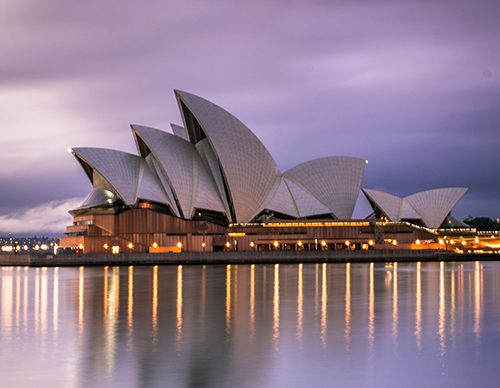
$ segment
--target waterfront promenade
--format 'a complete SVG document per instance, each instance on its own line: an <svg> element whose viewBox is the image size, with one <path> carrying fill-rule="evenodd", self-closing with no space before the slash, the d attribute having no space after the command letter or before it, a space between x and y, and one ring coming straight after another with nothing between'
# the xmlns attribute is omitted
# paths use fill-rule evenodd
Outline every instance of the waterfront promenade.
<svg viewBox="0 0 500 388"><path fill-rule="evenodd" d="M263 264L286 263L343 263L350 262L355 263L378 262L395 262L470 261L476 260L489 261L500 260L500 254L459 254L447 251L437 250L373 250L369 251L287 251L247 252L203 252L163 253L156 254L144 253L117 254L91 254L87 255L79 254L46 255L34 254L0 255L0 266L21 266L44 267L67 266L104 266L109 265L116 266L139 265L185 265L194 264L198 265L211 264Z"/></svg>

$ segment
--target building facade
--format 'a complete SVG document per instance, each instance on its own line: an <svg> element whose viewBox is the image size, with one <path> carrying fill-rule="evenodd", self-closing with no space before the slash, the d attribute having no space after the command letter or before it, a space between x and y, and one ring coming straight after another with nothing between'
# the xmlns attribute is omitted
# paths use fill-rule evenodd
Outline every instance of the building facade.
<svg viewBox="0 0 500 388"><path fill-rule="evenodd" d="M241 121L222 108L202 98L176 89L175 94L184 125L172 125L172 133L135 124L130 127L137 147L137 154L102 148L70 148L71 152L83 169L92 184L92 189L80 207L70 211L74 218L61 240L61 247L87 252L162 252L236 250L376 249L381 246L411 246L417 241L435 242L437 231L465 191L465 187L430 190L403 198L367 188L362 190L375 211L368 220L351 220L361 187L367 160L353 157L333 156L308 161L282 172L263 144Z"/></svg>

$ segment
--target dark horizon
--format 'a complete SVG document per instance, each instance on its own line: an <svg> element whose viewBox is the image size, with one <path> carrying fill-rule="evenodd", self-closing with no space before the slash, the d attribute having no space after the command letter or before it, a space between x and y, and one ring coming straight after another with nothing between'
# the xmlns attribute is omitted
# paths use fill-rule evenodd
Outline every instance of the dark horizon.
<svg viewBox="0 0 500 388"><path fill-rule="evenodd" d="M3 134L3 148L0 157L0 231L26 233L30 230L57 234L71 219L67 211L78 204L92 187L78 165L65 151L69 146L96 146L136 152L128 124L136 123L168 130L170 122L181 123L172 89L178 88L206 97L240 118L264 143L282 171L310 159L333 155L346 155L369 159L363 186L402 195L443 186L464 186L470 189L451 214L460 220L471 215L500 218L500 182L494 168L500 167L500 112L497 107L500 94L500 3L493 1L439 1L429 4L413 1L302 2L298 1L258 2L240 4L224 1L155 2L144 5L126 2L68 4L60 0L41 3L28 0L3 3L0 14L0 74Z"/></svg>

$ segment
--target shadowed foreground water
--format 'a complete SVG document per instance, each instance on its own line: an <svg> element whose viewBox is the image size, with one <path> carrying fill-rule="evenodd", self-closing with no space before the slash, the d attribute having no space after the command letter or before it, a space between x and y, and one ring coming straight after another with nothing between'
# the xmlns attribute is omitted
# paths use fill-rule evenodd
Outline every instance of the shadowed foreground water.
<svg viewBox="0 0 500 388"><path fill-rule="evenodd" d="M500 386L500 263L463 263L260 265L205 266L46 268L2 267L1 272L0 386L75 387L103 386L142 387L148 386L269 387L317 386L438 387Z"/></svg>

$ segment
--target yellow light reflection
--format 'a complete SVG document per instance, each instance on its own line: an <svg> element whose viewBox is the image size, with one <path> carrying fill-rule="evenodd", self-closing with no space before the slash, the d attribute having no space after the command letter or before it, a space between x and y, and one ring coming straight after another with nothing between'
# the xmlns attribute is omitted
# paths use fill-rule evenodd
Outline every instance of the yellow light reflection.
<svg viewBox="0 0 500 388"><path fill-rule="evenodd" d="M59 301L59 269L57 266L54 270L53 291L53 329L54 333L57 333L58 329L58 323Z"/></svg>
<svg viewBox="0 0 500 388"><path fill-rule="evenodd" d="M351 338L351 291L350 268L351 264L347 262L346 267L345 293L345 329L344 333L346 346L349 350Z"/></svg>
<svg viewBox="0 0 500 388"><path fill-rule="evenodd" d="M35 316L35 332L39 332L38 331L40 327L40 268L37 267L35 273L35 294L34 298Z"/></svg>
<svg viewBox="0 0 500 388"><path fill-rule="evenodd" d="M78 297L78 316L79 330L81 334L83 332L84 320L84 268L83 266L79 268L79 276Z"/></svg>
<svg viewBox="0 0 500 388"><path fill-rule="evenodd" d="M127 319L129 331L133 328L133 314L134 292L134 267L129 265L128 270L128 300L127 307L128 305L127 314L128 319Z"/></svg>
<svg viewBox="0 0 500 388"><path fill-rule="evenodd" d="M327 264L323 262L322 266L322 270L321 303L321 342L323 346L326 346L327 328Z"/></svg>
<svg viewBox="0 0 500 388"><path fill-rule="evenodd" d="M17 331L19 331L20 325L20 288L21 284L20 277L20 267L17 267L16 270L16 298L15 309L16 313L15 315L16 323L16 327Z"/></svg>
<svg viewBox="0 0 500 388"><path fill-rule="evenodd" d="M29 293L28 284L28 267L25 267L24 270L23 291L23 328L25 333L27 332L28 324L28 305L29 301L28 297Z"/></svg>
<svg viewBox="0 0 500 388"><path fill-rule="evenodd" d="M226 334L229 335L231 331L231 265L227 265L226 268L226 304L225 308L226 316Z"/></svg>
<svg viewBox="0 0 500 388"><path fill-rule="evenodd" d="M422 330L421 326L422 318L422 301L421 278L421 262L417 262L416 281L416 300L415 323L415 332L416 342L418 350L421 350L421 336Z"/></svg>
<svg viewBox="0 0 500 388"><path fill-rule="evenodd" d="M273 341L275 344L275 349L278 349L279 332L280 320L280 293L279 264L275 264L274 269L274 284L273 307Z"/></svg>
<svg viewBox="0 0 500 388"><path fill-rule="evenodd" d="M113 295L114 303L113 307L116 320L118 317L120 304L119 301L120 292L119 294L120 276L120 272L121 268L119 267L114 267L113 270Z"/></svg>
<svg viewBox="0 0 500 388"><path fill-rule="evenodd" d="M298 265L298 280L297 289L298 287L297 296L297 338L302 346L303 330L303 265L302 263Z"/></svg>
<svg viewBox="0 0 500 388"><path fill-rule="evenodd" d="M481 330L481 322L482 288L482 266L480 262L476 260L474 267L474 332L478 340L480 338Z"/></svg>
<svg viewBox="0 0 500 388"><path fill-rule="evenodd" d="M104 351L107 371L107 377L111 376L115 365L116 347L116 338L117 334L116 331L119 320L119 307L120 299L119 301L120 279L120 267L113 267L112 272L111 284L108 289L108 270L106 266L105 271L105 285L104 283L106 305L105 308L107 312L104 317L104 330L105 334Z"/></svg>
<svg viewBox="0 0 500 388"><path fill-rule="evenodd" d="M6 267L2 267L2 293L1 316L1 325L2 329L1 332L2 336L9 340L12 338L11 333L13 326L12 318L13 300L13 282L12 273L11 269Z"/></svg>
<svg viewBox="0 0 500 388"><path fill-rule="evenodd" d="M109 289L108 278L108 268L106 265L104 268L104 273L103 278L104 282L103 287L103 292L104 298L103 305L104 319L107 319L108 309L108 293Z"/></svg>
<svg viewBox="0 0 500 388"><path fill-rule="evenodd" d="M151 303L152 309L152 318L153 340L156 340L158 320L158 266L154 265L153 268L152 291L152 299Z"/></svg>
<svg viewBox="0 0 500 388"><path fill-rule="evenodd" d="M398 264L396 261L393 266L393 292L392 309L393 307L392 314L392 335L395 340L397 345L398 329L398 323L399 325L398 318Z"/></svg>
<svg viewBox="0 0 500 388"><path fill-rule="evenodd" d="M41 283L41 330L43 335L45 334L47 327L47 320L48 298L48 289L47 268L45 267L42 268Z"/></svg>
<svg viewBox="0 0 500 388"><path fill-rule="evenodd" d="M368 341L371 350L374 344L375 320L375 315L374 306L375 302L374 283L374 263L370 263L369 280L369 311L368 334Z"/></svg>
<svg viewBox="0 0 500 388"><path fill-rule="evenodd" d="M183 268L181 264L177 268L177 282L176 305L176 317L177 339L178 343L182 339L183 329Z"/></svg>
<svg viewBox="0 0 500 388"><path fill-rule="evenodd" d="M315 264L315 297L314 302L315 312L315 316L319 315L318 314L319 304L319 264Z"/></svg>
<svg viewBox="0 0 500 388"><path fill-rule="evenodd" d="M254 336L255 324L255 264L252 264L250 268L250 323L249 321L250 336L252 337Z"/></svg>
<svg viewBox="0 0 500 388"><path fill-rule="evenodd" d="M451 276L450 292L451 296L450 317L450 327L451 337L454 343L455 337L455 325L456 305L455 284L455 268L454 266Z"/></svg>
<svg viewBox="0 0 500 388"><path fill-rule="evenodd" d="M439 343L440 347L441 357L444 357L446 352L445 335L446 322L445 297L445 281L444 262L441 261L440 264L439 287L439 302L438 325Z"/></svg>

